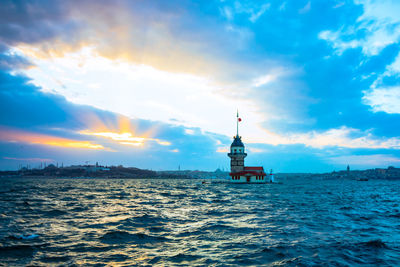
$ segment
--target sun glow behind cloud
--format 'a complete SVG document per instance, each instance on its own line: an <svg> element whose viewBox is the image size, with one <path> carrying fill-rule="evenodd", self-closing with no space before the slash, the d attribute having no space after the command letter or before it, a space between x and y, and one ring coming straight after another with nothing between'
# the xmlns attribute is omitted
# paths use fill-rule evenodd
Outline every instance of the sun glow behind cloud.
<svg viewBox="0 0 400 267"><path fill-rule="evenodd" d="M99 132L81 131L80 133L85 135L89 135L101 137L113 140L123 145L138 146L138 147L142 146L147 142L152 141L156 142L161 145L166 146L172 145L171 144L171 143L167 141L163 141L158 139L146 137L139 137L133 136L133 134L129 132L115 133L117 132Z"/></svg>
<svg viewBox="0 0 400 267"><path fill-rule="evenodd" d="M114 120L106 120L93 113L88 113L80 120L89 128L78 132L79 134L103 138L118 144L137 147L144 147L145 144L149 142L154 142L162 146L170 146L171 142L153 137L157 134L157 127L153 125L153 126L147 128L139 127L134 121L127 117L119 114Z"/></svg>
<svg viewBox="0 0 400 267"><path fill-rule="evenodd" d="M61 147L68 148L91 149L105 149L105 147L99 144L96 144L89 141L74 140L72 139L58 137L49 135L34 133L26 131L7 129L2 128L0 132L0 140L10 142L20 142L24 143L44 145Z"/></svg>
<svg viewBox="0 0 400 267"><path fill-rule="evenodd" d="M43 134L21 130L0 127L0 141L36 144L68 148L89 149L100 149L110 151L118 151L118 147L114 144L138 147L143 147L147 143L152 142L162 146L170 146L172 142L155 138L157 134L157 126L153 125L146 127L140 127L132 120L126 116L118 115L114 118L110 117L101 117L94 112L87 112L78 115L75 119L87 127L85 130L75 131L74 130L58 129L80 137L84 140L78 140L54 136L49 134ZM85 136L94 138L97 142L85 140Z"/></svg>
<svg viewBox="0 0 400 267"><path fill-rule="evenodd" d="M191 127L199 127L204 131L208 131L230 136L234 132L235 126L234 121L237 107L242 114L246 114L246 136L253 138L263 133L258 126L265 118L258 110L257 104L237 96L231 96L228 88L220 87L224 85L215 83L207 77L161 71L149 66L130 63L122 60L112 60L98 55L93 47L87 47L77 52L64 54L60 56L56 55L46 58L37 55L34 47L20 46L14 51L26 56L37 66L24 71L31 78L34 84L43 88L44 92L51 92L63 95L71 102L88 105L122 114L128 117L146 119Z"/></svg>

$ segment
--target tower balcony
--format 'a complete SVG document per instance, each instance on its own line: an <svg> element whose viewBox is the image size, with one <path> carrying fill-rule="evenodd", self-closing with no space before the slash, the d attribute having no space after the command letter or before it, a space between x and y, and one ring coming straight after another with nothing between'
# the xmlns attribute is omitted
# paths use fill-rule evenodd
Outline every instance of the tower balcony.
<svg viewBox="0 0 400 267"><path fill-rule="evenodd" d="M230 157L246 157L247 155L247 153L228 153L227 155Z"/></svg>

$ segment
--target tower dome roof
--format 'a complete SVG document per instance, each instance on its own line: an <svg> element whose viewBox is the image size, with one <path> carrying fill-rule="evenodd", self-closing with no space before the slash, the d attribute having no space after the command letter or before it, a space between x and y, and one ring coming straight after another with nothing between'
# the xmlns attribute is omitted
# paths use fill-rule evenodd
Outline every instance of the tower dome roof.
<svg viewBox="0 0 400 267"><path fill-rule="evenodd" d="M244 147L244 145L242 141L241 142L241 137L239 136L235 136L232 145L231 143L231 147Z"/></svg>

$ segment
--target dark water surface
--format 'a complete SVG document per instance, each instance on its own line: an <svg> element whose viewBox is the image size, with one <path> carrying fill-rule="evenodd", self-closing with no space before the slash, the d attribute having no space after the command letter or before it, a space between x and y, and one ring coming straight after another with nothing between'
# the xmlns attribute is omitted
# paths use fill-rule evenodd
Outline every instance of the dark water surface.
<svg viewBox="0 0 400 267"><path fill-rule="evenodd" d="M0 193L0 265L76 265L117 266L148 265L175 266L198 265L202 266L273 265L306 266L318 265L347 266L369 265L400 266L400 181L375 181L361 182L345 180L315 181L289 180L281 184L252 185L202 184L196 180L138 180L40 179L34 180L24 179L10 180L2 179Z"/></svg>

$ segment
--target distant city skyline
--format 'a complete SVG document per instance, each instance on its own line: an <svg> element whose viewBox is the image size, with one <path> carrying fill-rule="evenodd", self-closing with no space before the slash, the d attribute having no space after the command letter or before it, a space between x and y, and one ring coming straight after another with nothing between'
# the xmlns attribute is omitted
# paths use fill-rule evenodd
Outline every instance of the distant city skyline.
<svg viewBox="0 0 400 267"><path fill-rule="evenodd" d="M229 169L228 150L236 131L236 113L238 109L241 119L239 131L248 153L247 166L259 166L279 172L329 172L334 170L365 169L400 165L400 16L400 2L368 0L340 1L201 1L38 1L1 1L0 7L0 170L14 170L23 165L37 166L42 162L76 165L87 161L104 165L120 165L157 170L194 169L212 171L218 168Z"/></svg>

